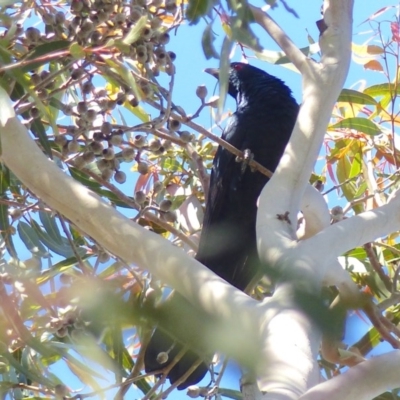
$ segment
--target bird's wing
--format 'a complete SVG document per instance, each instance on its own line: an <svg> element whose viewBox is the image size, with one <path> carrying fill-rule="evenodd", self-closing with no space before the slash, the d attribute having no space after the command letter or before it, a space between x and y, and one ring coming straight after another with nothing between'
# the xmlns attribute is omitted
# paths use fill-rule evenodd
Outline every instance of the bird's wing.
<svg viewBox="0 0 400 400"><path fill-rule="evenodd" d="M223 147L219 146L213 161L213 165L210 178L209 195L207 201L203 225L207 228L212 223L217 221L219 216L222 218L224 214L222 210L226 204L228 199L229 193L232 189L233 181L237 179L237 168L236 157L229 151ZM233 114L229 119L221 137L230 144L241 150L244 139L243 132L237 130L237 115Z"/></svg>
<svg viewBox="0 0 400 400"><path fill-rule="evenodd" d="M247 285L254 274L253 270L247 266L248 259L255 253L255 227L256 207L255 200L248 200L249 192L246 187L256 176L251 172L243 174L241 170L241 164L236 161L236 157L226 149L219 147L215 156L210 181L210 185L199 248L196 259L223 278L243 290ZM232 145L243 151L245 143L245 132L238 127L236 115L233 115L225 129L222 137Z"/></svg>

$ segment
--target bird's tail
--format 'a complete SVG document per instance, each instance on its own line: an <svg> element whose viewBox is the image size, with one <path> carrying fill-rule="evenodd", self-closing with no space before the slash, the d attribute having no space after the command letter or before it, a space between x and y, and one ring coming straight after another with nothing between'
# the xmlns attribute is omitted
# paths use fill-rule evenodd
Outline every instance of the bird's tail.
<svg viewBox="0 0 400 400"><path fill-rule="evenodd" d="M166 333L160 329L156 329L153 334L151 339L146 349L144 360L146 373L148 373L163 369L173 362L178 353L183 349L183 345L175 341ZM188 349L181 359L172 367L167 376L171 384L173 384L181 378L195 363L199 361L199 355ZM188 378L177 387L180 390L184 389L191 385L197 384L205 375L208 369L207 365L203 361L193 372L192 372Z"/></svg>
<svg viewBox="0 0 400 400"><path fill-rule="evenodd" d="M206 337L205 330L205 318L201 318L201 312L194 309L190 303L178 293L174 293L171 297L155 310L154 315L164 329L157 327L154 332L146 349L144 358L145 370L148 373L158 371L165 368L171 364L179 353L184 349L185 345L175 338L185 339L186 347L198 350L198 353L188 349L183 356L172 368L167 375L172 385L179 380L192 366L200 360L205 360L210 358L210 354L206 354L204 339ZM208 363L201 361L200 365L193 371L187 379L177 387L181 390L197 383L203 378L208 370Z"/></svg>

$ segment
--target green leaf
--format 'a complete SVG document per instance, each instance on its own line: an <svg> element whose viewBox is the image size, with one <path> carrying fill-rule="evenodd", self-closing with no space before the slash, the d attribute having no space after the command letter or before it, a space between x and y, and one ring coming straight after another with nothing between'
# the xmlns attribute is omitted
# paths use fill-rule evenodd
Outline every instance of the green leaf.
<svg viewBox="0 0 400 400"><path fill-rule="evenodd" d="M8 64L9 64L12 62L13 56L12 52L8 50L8 46L10 45L10 40L4 40L3 38L1 39L0 40L0 59L1 63Z"/></svg>
<svg viewBox="0 0 400 400"><path fill-rule="evenodd" d="M143 30L146 25L148 17L147 14L146 14L139 19L122 40L121 42L125 45L130 45L134 43L140 39ZM118 48L118 41L117 39L115 44Z"/></svg>
<svg viewBox="0 0 400 400"><path fill-rule="evenodd" d="M2 352L0 356L4 357L11 366L24 375L29 379L30 379L34 382L37 382L41 384L46 387L52 387L52 382L51 382L42 375L23 367L13 356L13 355L8 352Z"/></svg>
<svg viewBox="0 0 400 400"><path fill-rule="evenodd" d="M131 209L132 207L128 205L112 192L108 190L102 188L100 184L93 180L89 178L79 170L70 167L69 170L72 177L90 189L97 193L100 197L105 197L118 206ZM134 201L133 197L128 196L130 200Z"/></svg>
<svg viewBox="0 0 400 400"><path fill-rule="evenodd" d="M292 63L283 51L277 51L267 50L263 49L265 50L255 52L255 56L259 59L270 63L279 65L283 64ZM300 50L304 55L310 56L319 52L319 43L314 43L309 46L301 48Z"/></svg>
<svg viewBox="0 0 400 400"><path fill-rule="evenodd" d="M395 389L394 391L388 392L383 393L374 398L373 400L399 400L400 398L398 394L398 390Z"/></svg>
<svg viewBox="0 0 400 400"><path fill-rule="evenodd" d="M1 196L5 196L8 189L9 189L10 183L10 172L8 168L3 164L0 164L0 194Z"/></svg>
<svg viewBox="0 0 400 400"><path fill-rule="evenodd" d="M346 256L351 257L353 257L363 261L364 260L367 258L367 254L364 248L360 247L358 247L346 253Z"/></svg>
<svg viewBox="0 0 400 400"><path fill-rule="evenodd" d="M8 251L12 256L13 257L18 259L17 254L10 231L9 216L8 212L10 207L6 204L0 204L0 229L1 235L5 243L6 247Z"/></svg>
<svg viewBox="0 0 400 400"><path fill-rule="evenodd" d="M383 110L386 110L388 106L392 103L392 100L390 96L388 95L384 97L383 97L378 104L374 112L370 117L370 119L372 119L381 114Z"/></svg>
<svg viewBox="0 0 400 400"><path fill-rule="evenodd" d="M69 171L70 173L73 178L87 187L95 190L101 188L100 184L94 180L90 178L81 171L75 168L71 167L70 166Z"/></svg>
<svg viewBox="0 0 400 400"><path fill-rule="evenodd" d="M182 172L182 167L180 163L174 158L173 158L167 157L169 158L163 158L161 163L161 167L163 171L164 170L172 172L178 172L176 171Z"/></svg>
<svg viewBox="0 0 400 400"><path fill-rule="evenodd" d="M106 64L109 66L110 70L118 75L129 88L131 88L135 96L139 101L142 97L141 92L140 92L137 84L131 72L124 64L124 63L116 59L105 59ZM111 81L110 77L104 76L107 81Z"/></svg>
<svg viewBox="0 0 400 400"><path fill-rule="evenodd" d="M46 282L50 279L59 274L67 271L74 267L78 262L78 261L75 257L71 257L63 260L54 265L49 269L42 271L41 276L37 278L36 277L36 282L39 286L40 285ZM84 261L85 260L93 255L87 254L81 257Z"/></svg>
<svg viewBox="0 0 400 400"><path fill-rule="evenodd" d="M343 89L337 101L340 102L345 102L357 104L373 105L377 105L377 103L375 99L374 99L369 95L355 90L347 89Z"/></svg>
<svg viewBox="0 0 400 400"><path fill-rule="evenodd" d="M2 203L0 205L0 229L1 235L6 245L7 249L13 257L17 258L16 256L16 252L10 232L9 209L8 204ZM10 172L8 168L4 165L0 164L0 199L8 199L6 192L9 190L10 182Z"/></svg>
<svg viewBox="0 0 400 400"><path fill-rule="evenodd" d="M47 233L57 242L61 244L62 242L62 237L61 235L54 216L47 212L43 211L39 211L39 217L42 224Z"/></svg>
<svg viewBox="0 0 400 400"><path fill-rule="evenodd" d="M390 83L383 83L385 84L380 84L371 86L365 89L364 93L373 97L383 96L390 95L394 97L395 95L396 97L396 89L394 85Z"/></svg>
<svg viewBox="0 0 400 400"><path fill-rule="evenodd" d="M215 40L215 36L212 29L212 24L208 24L210 25L207 25L203 33L201 42L204 54L207 60L213 58L219 59L219 56L217 52L214 47L213 43Z"/></svg>
<svg viewBox="0 0 400 400"><path fill-rule="evenodd" d="M41 57L49 54L55 52L68 49L71 44L68 40L60 40L58 41L53 41L36 46L35 46L33 50L27 54L27 56L23 59L28 60L33 60L39 57ZM31 63L21 68L21 72L27 72L38 68L43 65L48 63L49 61L48 59L40 61Z"/></svg>
<svg viewBox="0 0 400 400"><path fill-rule="evenodd" d="M84 358L92 361L96 364L100 365L104 368L115 373L119 372L117 366L114 361L110 356L110 355L103 350L96 341L96 339L92 336L83 334L79 336L78 335L74 336L74 341L76 346L75 350Z"/></svg>
<svg viewBox="0 0 400 400"><path fill-rule="evenodd" d="M356 153L351 163L351 168L348 177L349 179L357 176L361 173L362 161L362 157L360 153Z"/></svg>
<svg viewBox="0 0 400 400"><path fill-rule="evenodd" d="M231 24L231 31L232 35L231 39L244 45L247 46L255 51L261 51L261 47L258 39L254 34L247 23L243 22L243 19L239 16L232 19Z"/></svg>
<svg viewBox="0 0 400 400"><path fill-rule="evenodd" d="M50 143L46 134L44 126L40 119L36 119L32 121L31 129L32 133L39 139L39 141L43 148L47 156L51 159L53 158Z"/></svg>
<svg viewBox="0 0 400 400"><path fill-rule="evenodd" d="M31 223L43 245L48 248L52 251L66 258L74 257L75 255L67 238L62 237L62 242L60 243L54 240L54 238L41 229L39 225L36 221L32 220ZM83 257L86 253L85 249L77 247L76 250L79 256Z"/></svg>
<svg viewBox="0 0 400 400"><path fill-rule="evenodd" d="M73 57L77 60L79 60L85 57L85 52L82 46L75 42L70 45L69 50L72 56Z"/></svg>
<svg viewBox="0 0 400 400"><path fill-rule="evenodd" d="M368 119L359 117L353 117L344 119L337 123L329 126L327 130L346 129L354 129L360 132L362 132L368 135L373 136L381 133L381 131L377 125L373 122Z"/></svg>
<svg viewBox="0 0 400 400"><path fill-rule="evenodd" d="M354 347L358 348L361 352L363 354L367 354L372 350L378 345L381 343L381 336L375 327L373 327L357 342L353 345Z"/></svg>
<svg viewBox="0 0 400 400"><path fill-rule="evenodd" d="M354 182L350 182L343 184L343 183L347 181L351 169L351 165L349 157L344 155L338 159L337 166L337 176L340 184L342 185L341 188L345 196L348 201L352 201L354 199L355 187Z"/></svg>
<svg viewBox="0 0 400 400"><path fill-rule="evenodd" d="M67 351L64 349L72 348L72 345L65 345L62 343L52 342L55 348L59 348L60 349L56 349L62 354L70 368L73 366L77 368L82 372L94 378L105 380L105 377L91 368L87 365L81 362Z"/></svg>
<svg viewBox="0 0 400 400"><path fill-rule="evenodd" d="M14 82L14 87L11 93L10 92L10 97L12 101L18 101L25 93L25 88L19 82L15 81Z"/></svg>
<svg viewBox="0 0 400 400"><path fill-rule="evenodd" d="M125 102L124 107L130 111L143 122L149 122L150 120L150 115L146 112L144 108L139 105L135 107L132 106L129 102Z"/></svg>
<svg viewBox="0 0 400 400"><path fill-rule="evenodd" d="M213 4L214 3L210 0L189 0L188 5L186 11L186 17L190 22L190 24L197 24L201 17L205 16L211 8Z"/></svg>
<svg viewBox="0 0 400 400"><path fill-rule="evenodd" d="M20 238L26 247L31 253L39 256L44 257L48 255L48 253L40 241L38 236L36 232L30 225L23 221L18 222L17 230Z"/></svg>
<svg viewBox="0 0 400 400"><path fill-rule="evenodd" d="M49 101L49 103L50 105L58 110L63 111L65 107L64 103L62 103L59 99L52 97Z"/></svg>
<svg viewBox="0 0 400 400"><path fill-rule="evenodd" d="M230 63L230 59L229 57L233 42L226 36L223 43L222 48L219 69L219 93L217 119L219 119L222 114L223 109L228 91L228 84Z"/></svg>
<svg viewBox="0 0 400 400"><path fill-rule="evenodd" d="M354 195L355 200L356 199L360 197L365 193L368 188L368 186L366 182L364 180L357 189L357 190Z"/></svg>
<svg viewBox="0 0 400 400"><path fill-rule="evenodd" d="M111 191L103 189L99 189L101 190L95 190L100 196L104 196L117 206L130 209L134 208L131 205L127 204ZM128 196L128 197L133 203L134 199L132 197Z"/></svg>

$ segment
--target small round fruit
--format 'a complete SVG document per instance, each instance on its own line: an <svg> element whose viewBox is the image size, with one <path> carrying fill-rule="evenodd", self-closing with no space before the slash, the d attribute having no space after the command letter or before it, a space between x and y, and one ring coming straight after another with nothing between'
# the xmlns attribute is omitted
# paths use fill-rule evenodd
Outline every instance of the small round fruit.
<svg viewBox="0 0 400 400"><path fill-rule="evenodd" d="M142 191L137 191L134 197L136 202L140 205L142 205L146 200L146 196L144 192Z"/></svg>
<svg viewBox="0 0 400 400"><path fill-rule="evenodd" d="M155 139L150 140L149 145L149 149L152 151L157 151L159 150L161 146L161 141L157 138L153 138Z"/></svg>
<svg viewBox="0 0 400 400"><path fill-rule="evenodd" d="M137 169L140 174L145 175L149 172L149 168L147 163L145 162L140 161L139 163L138 161Z"/></svg>
<svg viewBox="0 0 400 400"><path fill-rule="evenodd" d="M199 85L196 90L196 95L198 96L200 100L204 101L205 97L206 98L208 91L207 92L207 87L204 85Z"/></svg>
<svg viewBox="0 0 400 400"><path fill-rule="evenodd" d="M115 156L115 153L113 148L111 147L107 147L109 148L104 149L102 153L103 156L105 160L113 160Z"/></svg>
<svg viewBox="0 0 400 400"><path fill-rule="evenodd" d="M168 125L169 130L173 131L174 132L180 129L181 125L181 123L180 121L175 119L170 119Z"/></svg>
<svg viewBox="0 0 400 400"><path fill-rule="evenodd" d="M164 218L167 222L175 223L177 220L177 216L175 211L169 211L163 214Z"/></svg>
<svg viewBox="0 0 400 400"><path fill-rule="evenodd" d="M77 153L79 151L80 147L79 143L77 141L73 140L68 142L68 151L71 153Z"/></svg>
<svg viewBox="0 0 400 400"><path fill-rule="evenodd" d="M126 174L122 171L116 171L114 175L114 179L117 183L122 184L126 182Z"/></svg>
<svg viewBox="0 0 400 400"><path fill-rule="evenodd" d="M109 181L112 177L114 173L114 171L110 169L106 169L102 171L101 175L102 179L107 180L105 181Z"/></svg>
<svg viewBox="0 0 400 400"><path fill-rule="evenodd" d="M128 162L133 160L135 156L135 152L133 148L129 147L126 147L122 149L122 157L124 161Z"/></svg>
<svg viewBox="0 0 400 400"><path fill-rule="evenodd" d="M100 155L102 152L104 148L102 143L98 141L93 141L89 144L89 148L93 151L95 155Z"/></svg>
<svg viewBox="0 0 400 400"><path fill-rule="evenodd" d="M183 131L179 133L180 137L183 142L188 143L193 139L193 135L189 132L187 131Z"/></svg>
<svg viewBox="0 0 400 400"><path fill-rule="evenodd" d="M118 134L112 134L112 135L109 140L109 143L115 146L120 146L122 144L123 140L123 136L124 135L116 133Z"/></svg>
<svg viewBox="0 0 400 400"><path fill-rule="evenodd" d="M60 135L55 136L54 140L55 144L56 144L61 147L67 144L68 139L64 136L66 135L62 135L58 134Z"/></svg>
<svg viewBox="0 0 400 400"><path fill-rule="evenodd" d="M164 199L160 202L159 206L160 210L164 212L166 212L170 210L172 205L172 201L168 199Z"/></svg>
<svg viewBox="0 0 400 400"><path fill-rule="evenodd" d="M140 148L144 146L146 142L145 137L141 135L137 135L134 137L134 141L133 143L135 147Z"/></svg>

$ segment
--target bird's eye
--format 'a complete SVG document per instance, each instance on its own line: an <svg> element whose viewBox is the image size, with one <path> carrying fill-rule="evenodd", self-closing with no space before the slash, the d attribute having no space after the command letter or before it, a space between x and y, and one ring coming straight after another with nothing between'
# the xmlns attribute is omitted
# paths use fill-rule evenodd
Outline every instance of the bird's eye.
<svg viewBox="0 0 400 400"><path fill-rule="evenodd" d="M245 65L246 64L238 63L232 63L232 68L237 71L240 71Z"/></svg>

